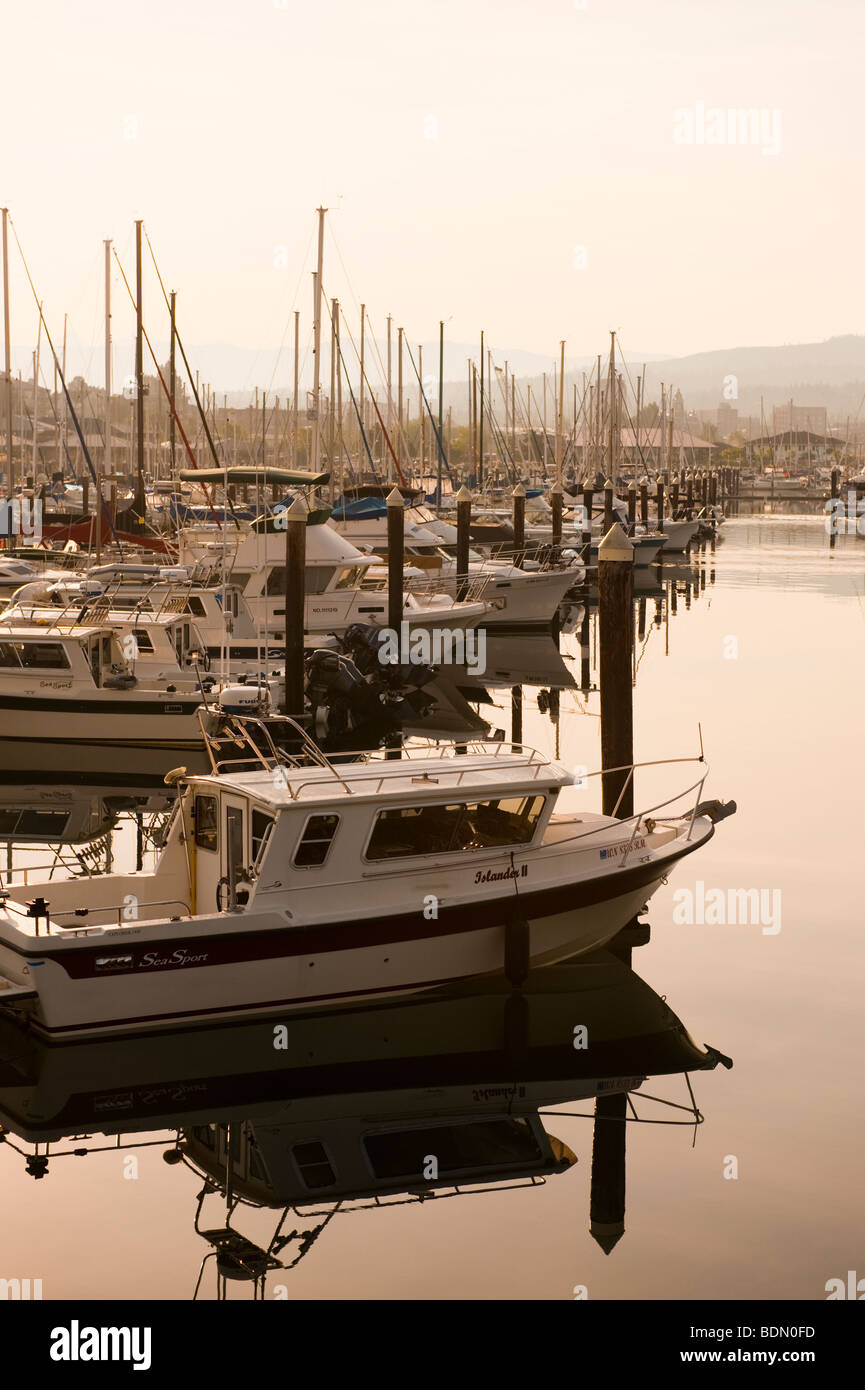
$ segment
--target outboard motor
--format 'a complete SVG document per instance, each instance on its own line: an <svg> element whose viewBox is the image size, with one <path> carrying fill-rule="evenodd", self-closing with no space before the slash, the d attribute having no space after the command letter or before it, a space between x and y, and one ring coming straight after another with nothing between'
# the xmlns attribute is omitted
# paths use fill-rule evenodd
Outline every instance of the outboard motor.
<svg viewBox="0 0 865 1390"><path fill-rule="evenodd" d="M218 708L227 714L252 715L269 712L271 703L269 687L265 684L258 685L239 684L226 687L220 691L218 698Z"/></svg>
<svg viewBox="0 0 865 1390"><path fill-rule="evenodd" d="M435 678L436 672L432 666L415 663L392 663L381 659L382 648L389 639L384 629L368 624L353 624L346 630L344 641L361 673L390 687L412 687L420 689Z"/></svg>

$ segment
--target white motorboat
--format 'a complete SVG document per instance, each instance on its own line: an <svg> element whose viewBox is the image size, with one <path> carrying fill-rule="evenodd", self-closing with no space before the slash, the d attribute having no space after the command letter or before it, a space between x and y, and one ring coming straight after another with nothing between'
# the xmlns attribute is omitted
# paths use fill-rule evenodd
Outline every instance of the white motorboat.
<svg viewBox="0 0 865 1390"><path fill-rule="evenodd" d="M249 657L264 643L272 645L285 639L285 530L272 525L216 534L212 529L198 528L181 533L181 562L190 569L204 561L214 576L221 575L224 585L236 591L242 600L253 628ZM308 635L342 634L355 623L388 625L388 577L368 572L378 563L376 557L365 554L328 524L324 514L312 512L307 516L304 625ZM463 602L435 583L404 593L404 616L412 628L464 629L479 625L490 609L483 599L488 580L473 579ZM225 621L220 621L218 633L214 632L206 615L202 617L205 641L210 648L224 641ZM245 645L232 632L230 646Z"/></svg>
<svg viewBox="0 0 865 1390"><path fill-rule="evenodd" d="M697 519L693 521L664 519L661 526L665 539L663 545L663 554L685 552L700 530L700 523Z"/></svg>
<svg viewBox="0 0 865 1390"><path fill-rule="evenodd" d="M565 595L585 580L585 568L575 555L571 563L525 560L518 564L513 556L500 555L485 557L476 548L470 548L467 573L470 580L484 582L483 597L488 601L489 609L483 620L483 627L526 627L550 625ZM459 581L456 555L457 528L448 522L439 520L427 507L416 505L405 508L404 541L408 589L417 593L432 585L455 597ZM359 548L383 560L388 552L387 521L384 504L373 510L368 509L379 499L370 499L362 515L347 515L336 523L338 530Z"/></svg>
<svg viewBox="0 0 865 1390"><path fill-rule="evenodd" d="M702 761L696 781L679 796L625 820L600 814L556 812L561 791L575 780L570 770L529 749L502 744L410 748L397 760L379 751L333 766L291 720L285 720L302 751L294 757L276 749L263 722L230 717L219 732L206 734L213 773L201 777L176 769L177 806L154 871L27 884L28 902L8 899L0 911L0 1000L32 1011L32 1026L60 1040L111 1031L138 1031L410 993L464 978L561 962L605 944L633 919L676 863L711 838L715 822L735 808L698 801L707 773Z"/></svg>
<svg viewBox="0 0 865 1390"><path fill-rule="evenodd" d="M22 743L56 757L120 744L150 752L193 749L202 745L197 716L203 697L194 669L198 638L189 617L176 612L144 613L114 613L98 596L79 594L73 602L53 607L40 592L41 603L30 600L24 590L0 617L0 742L13 750Z"/></svg>

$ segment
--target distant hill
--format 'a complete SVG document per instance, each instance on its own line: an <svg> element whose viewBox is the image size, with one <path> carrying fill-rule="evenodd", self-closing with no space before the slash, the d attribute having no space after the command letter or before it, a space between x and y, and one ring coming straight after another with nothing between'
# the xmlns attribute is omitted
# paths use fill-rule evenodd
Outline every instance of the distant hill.
<svg viewBox="0 0 865 1390"><path fill-rule="evenodd" d="M626 363L632 382L643 363L647 364L647 400L658 400L661 380L682 392L687 409L713 409L725 398L725 382L732 376L726 398L744 414L759 415L761 396L766 410L791 398L799 405L825 405L833 422L857 415L865 390L865 335L844 335L818 343L732 347L677 357L655 352L630 352ZM291 346L251 349L227 343L187 344L187 356L202 381L213 384L220 404L224 394L235 407L248 405L256 386L286 404L292 394ZM540 408L543 372L547 373L548 391L559 372L556 358L517 348L500 348L493 344L493 365L501 369L506 360L516 376L524 399L526 383L531 383L534 403ZM468 399L467 359L478 359L479 343L444 343L445 409L452 406L455 423L465 419ZM566 357L567 399L572 400L574 382L581 392L584 373L592 373L597 359L593 354ZM438 341L423 343L423 375L430 400L437 394ZM133 369L133 344L117 342L114 354L114 380L117 393ZM70 345L69 378L81 373L97 380L92 346L79 362L74 342ZM367 344L369 378L379 381L386 354L386 344ZM414 371L406 355L404 362L404 391L414 417L417 410L418 389ZM329 345L323 345L322 387L329 390ZM302 401L311 382L311 356L308 352L301 383ZM503 414L500 375L493 382L497 414ZM344 347L345 360L355 368L351 383L356 387L356 360L352 348ZM17 349L14 355L19 364L30 363L30 350ZM169 353L166 341L154 344L162 363ZM396 335L393 342L393 383L396 392ZM43 380L50 380L50 370L43 358ZM548 424L553 427L551 393L548 406ZM349 393L344 389L344 404L351 409ZM410 345L416 363L417 344Z"/></svg>
<svg viewBox="0 0 865 1390"><path fill-rule="evenodd" d="M723 398L725 378L735 376L739 399L730 401L743 413L759 414L761 395L767 409L792 397L796 404L825 405L833 418L856 414L865 392L865 335L844 335L818 343L755 347L736 347L669 359L663 363L663 378L681 390L687 406L692 409L708 409L718 405ZM660 372L649 370L649 397L656 393Z"/></svg>

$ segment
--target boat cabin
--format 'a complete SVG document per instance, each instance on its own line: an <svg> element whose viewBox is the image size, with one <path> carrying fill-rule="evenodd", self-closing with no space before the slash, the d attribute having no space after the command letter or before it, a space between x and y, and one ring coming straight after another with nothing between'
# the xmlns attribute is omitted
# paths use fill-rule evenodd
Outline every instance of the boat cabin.
<svg viewBox="0 0 865 1390"><path fill-rule="evenodd" d="M350 1115L287 1123L204 1124L183 1131L182 1150L198 1169L222 1184L230 1170L233 1193L256 1205L279 1207L419 1193L479 1184L518 1182L566 1171L577 1161L572 1150L546 1132L538 1113L501 1114L480 1109L480 1113L404 1116L400 1120ZM398 1109L401 1097L389 1098L391 1109Z"/></svg>

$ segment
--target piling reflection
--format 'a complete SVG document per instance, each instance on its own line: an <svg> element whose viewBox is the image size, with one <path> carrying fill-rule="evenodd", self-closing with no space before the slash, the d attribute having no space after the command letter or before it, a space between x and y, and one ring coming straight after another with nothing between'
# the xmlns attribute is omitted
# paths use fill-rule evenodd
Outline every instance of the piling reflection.
<svg viewBox="0 0 865 1390"><path fill-rule="evenodd" d="M190 1193L195 1231L205 1244L196 1293L225 1298L230 1283L246 1284L258 1298L267 1295L267 1276L296 1266L335 1217L365 1210L535 1187L571 1171L589 1134L575 1116L594 1119L590 1231L604 1249L612 1249L624 1225L625 1123L650 1103L641 1090L649 1078L671 1078L730 1064L717 1050L696 1044L669 1005L614 951L537 972L516 992L502 979L490 978L388 1004L173 1034L49 1047L12 1020L0 1018L0 1131L8 1159L14 1149L32 1177L46 1182L68 1156L161 1144L167 1161L202 1185ZM678 1111L663 1111L692 1126L702 1119L686 1083Z"/></svg>

